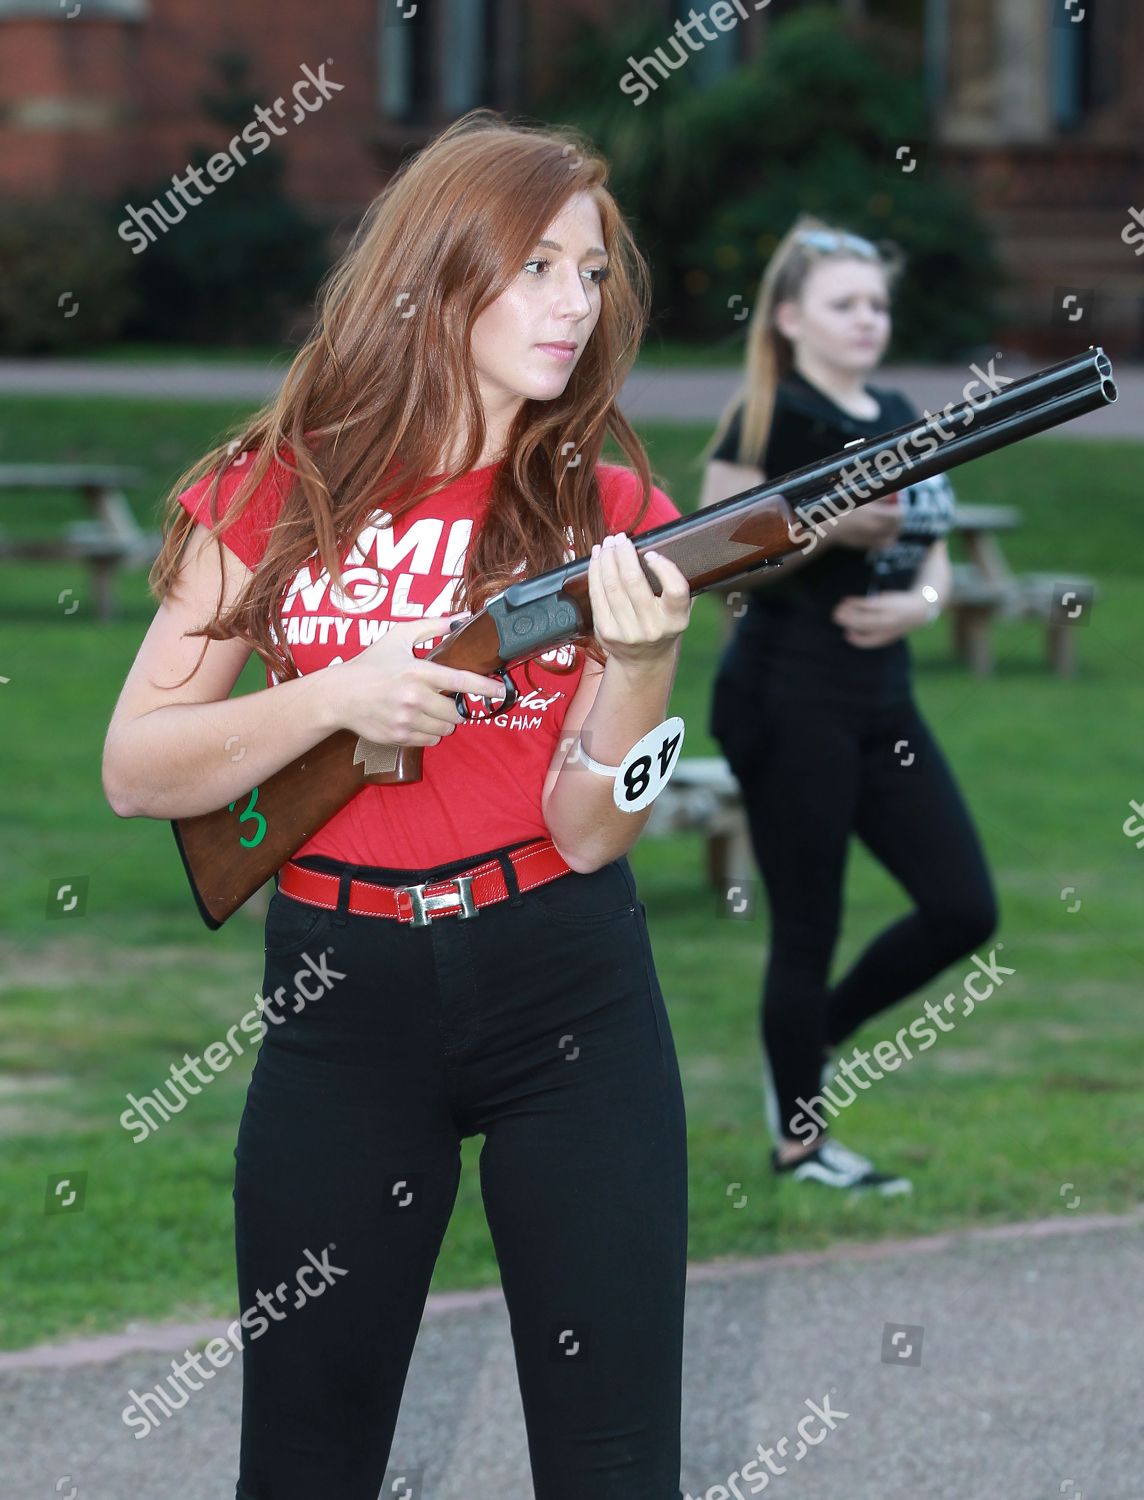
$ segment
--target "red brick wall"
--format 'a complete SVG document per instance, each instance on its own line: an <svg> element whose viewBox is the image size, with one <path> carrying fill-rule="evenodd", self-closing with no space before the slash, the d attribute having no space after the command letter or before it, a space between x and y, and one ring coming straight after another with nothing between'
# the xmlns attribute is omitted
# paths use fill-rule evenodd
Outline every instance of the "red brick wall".
<svg viewBox="0 0 1144 1500"><path fill-rule="evenodd" d="M377 27L372 0L332 8L298 0L244 0L163 0L143 22L77 18L54 21L0 21L0 194L117 196L129 182L149 181L182 170L196 141L222 148L230 137L222 127L204 119L197 95L220 86L210 62L212 51L238 48L250 53L253 65L250 86L257 102L270 109L279 95L287 102L280 122L288 132L274 141L288 160L287 189L301 200L333 210L357 211L385 182L372 141L377 123ZM290 90L305 63L316 72L328 57L327 78L346 85L318 110L294 124ZM54 104L87 123L37 129L28 115Z"/></svg>

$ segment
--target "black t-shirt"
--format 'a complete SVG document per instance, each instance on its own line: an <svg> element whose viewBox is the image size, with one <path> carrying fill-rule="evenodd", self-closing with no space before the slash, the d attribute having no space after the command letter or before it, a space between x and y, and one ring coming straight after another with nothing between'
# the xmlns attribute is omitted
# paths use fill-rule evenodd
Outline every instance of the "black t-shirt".
<svg viewBox="0 0 1144 1500"><path fill-rule="evenodd" d="M953 517L953 491L944 474L902 487L897 496L905 517L898 538L888 546L866 550L834 545L817 547L810 561L785 577L780 572L756 589L747 578L737 585L747 602L724 658L726 670L755 678L760 670L861 695L906 691L909 656L904 638L884 647L864 648L850 645L830 614L843 597L910 588L931 544L948 533ZM845 411L797 371L779 381L771 427L762 461L753 460L772 483L791 471L835 454L856 438L869 439L914 421L919 415L903 394L887 389L866 387L881 409L876 417L862 420ZM741 406L711 457L737 464Z"/></svg>

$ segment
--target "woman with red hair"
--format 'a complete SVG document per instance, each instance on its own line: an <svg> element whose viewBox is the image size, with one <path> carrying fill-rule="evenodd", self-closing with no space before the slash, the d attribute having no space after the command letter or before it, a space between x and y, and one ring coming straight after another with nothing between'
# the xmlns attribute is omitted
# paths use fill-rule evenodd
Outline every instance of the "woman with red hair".
<svg viewBox="0 0 1144 1500"><path fill-rule="evenodd" d="M267 916L262 1039L238 1133L234 1191L244 1379L238 1500L374 1500L385 1480L398 1409L431 1277L458 1186L462 1139L481 1134L480 1183L508 1307L537 1500L677 1500L687 1201L684 1110L672 1037L628 854L648 817L613 800L614 773L631 747L664 720L691 602L686 577L664 558L642 568L629 536L679 516L615 402L647 326L648 271L609 192L604 162L580 142L476 112L456 123L404 166L375 201L323 288L316 326L270 404L179 479L152 585L160 605L121 693L104 750L104 790L119 815L168 819L222 808L339 728L384 745L425 746L421 782L366 786L283 865ZM413 653L515 580L587 555L594 629L512 671L517 700L500 713L501 680L423 660ZM267 690L228 697L252 649L267 666ZM289 1301L297 1271L316 1260L329 1267L321 1295ZM609 432L633 467L599 461ZM433 1477L435 1446L419 1455Z"/></svg>

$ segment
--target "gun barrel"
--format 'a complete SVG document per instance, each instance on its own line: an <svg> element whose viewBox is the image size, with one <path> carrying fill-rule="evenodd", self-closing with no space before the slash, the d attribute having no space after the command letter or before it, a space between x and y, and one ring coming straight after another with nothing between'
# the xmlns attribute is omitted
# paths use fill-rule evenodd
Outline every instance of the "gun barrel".
<svg viewBox="0 0 1144 1500"><path fill-rule="evenodd" d="M801 522L820 533L825 521L887 494L1117 400L1111 361L1099 345L1088 351L989 391L988 396L949 405L941 413L921 418L830 457L769 480L704 509L679 535L680 520L647 530L634 539L639 552L654 548L675 563L689 578L694 595L767 565L762 553L774 559L803 545L791 528ZM508 587L488 606L496 621L505 657L520 661L568 637L574 609L582 630L590 627L586 616L587 560L580 559Z"/></svg>
<svg viewBox="0 0 1144 1500"><path fill-rule="evenodd" d="M939 414L904 425L824 461L813 463L742 492L708 508L709 517L731 516L766 498L782 495L796 512L837 494L842 511L878 498L906 484L924 479L1115 401L1117 393L1109 358L1099 346L1082 354L1013 382L981 401L965 401ZM641 534L637 544L656 546L655 538L668 528L662 527ZM908 447L924 436L927 452L911 454ZM952 436L941 437L942 427L959 428ZM881 454L898 459L878 467Z"/></svg>
<svg viewBox="0 0 1144 1500"><path fill-rule="evenodd" d="M947 408L941 418L924 418L835 456L745 491L697 514L642 533L635 539L638 553L654 547L683 570L694 594L758 569L801 545L794 529L815 505L845 510L1116 400L1111 362L1099 347L990 392L988 399ZM176 842L200 912L208 927L216 928L364 785L416 781L422 772L420 748L367 746L351 731L339 730L251 790L249 809L258 797L258 838L243 838L244 821L231 815L236 803L212 813L171 820ZM590 628L586 559L580 559L510 586L430 653L429 659L482 671L496 670L529 658ZM960 423L961 430L947 437L941 427ZM373 770L371 756L385 761ZM910 452L923 441L925 453Z"/></svg>

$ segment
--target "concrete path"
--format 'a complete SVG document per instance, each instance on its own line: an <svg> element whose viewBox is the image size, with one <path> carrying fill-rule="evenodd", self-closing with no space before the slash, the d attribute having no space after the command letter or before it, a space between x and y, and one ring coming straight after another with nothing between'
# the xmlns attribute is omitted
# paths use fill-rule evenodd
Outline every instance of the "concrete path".
<svg viewBox="0 0 1144 1500"><path fill-rule="evenodd" d="M285 363L277 367L183 363L122 365L50 359L0 359L0 394L116 395L168 400L263 400L278 388L285 371ZM714 422L739 383L737 368L706 368L659 370L637 367L624 387L621 404L630 421ZM1119 400L1110 407L1067 424L1069 437L1144 438L1144 365L1116 365ZM873 383L903 389L921 409L938 410L950 401L961 401L964 385L975 378L968 366L900 366L887 366L878 372ZM1019 378L1040 366L1015 356L1003 356L994 366L996 373Z"/></svg>
<svg viewBox="0 0 1144 1500"><path fill-rule="evenodd" d="M693 1267L689 1277L684 1373L682 1492L693 1500L740 1500L776 1483L783 1500L961 1500L982 1494L1017 1500L1139 1500L1144 1493L1144 1358L1144 1216L1058 1218L912 1241ZM171 1360L223 1331L220 1324L136 1331L126 1345L107 1341L0 1356L0 1401L5 1439L0 1455L0 1495L21 1500L160 1500L232 1500L237 1466L241 1379L236 1359L141 1441L119 1419L131 1391L142 1393L170 1374ZM417 1500L529 1500L533 1493L508 1320L499 1288L486 1293L431 1297L416 1346L393 1449L385 1493ZM813 1446L798 1454L799 1423ZM771 1452L769 1476L758 1449Z"/></svg>

